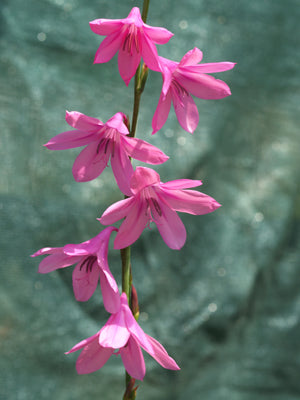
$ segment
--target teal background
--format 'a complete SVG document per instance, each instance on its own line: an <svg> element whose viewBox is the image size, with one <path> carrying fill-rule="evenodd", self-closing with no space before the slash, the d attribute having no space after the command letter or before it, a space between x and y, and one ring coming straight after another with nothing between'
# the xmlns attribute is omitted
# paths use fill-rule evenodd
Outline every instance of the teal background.
<svg viewBox="0 0 300 400"><path fill-rule="evenodd" d="M180 252L169 250L155 229L144 231L140 239L133 247L133 277L139 296L141 311L140 323L143 329L161 342L182 368L180 372L165 371L146 354L147 374L138 391L138 399L270 400L295 400L300 398L300 361L299 187L299 67L300 63L299 40L300 13L298 0L209 0L163 1L151 0L147 23L165 27L176 34L166 46L159 46L159 55L179 61L188 50L196 46L204 52L204 62L237 61L236 69L217 75L231 86L232 96L218 101L196 100L200 115L199 127L192 136L181 129L172 110L164 128L151 138L151 122L161 88L161 75L150 72L141 106L137 136L159 147L170 156L170 161L156 169L164 182L180 178L203 179L201 190L217 199L223 206L215 213L202 216L181 215L188 232L187 243ZM109 168L95 181L79 184L72 179L71 168L79 149L53 152L42 147L53 135L69 129L64 120L65 110L76 110L105 121L120 110L131 115L133 84L126 88L118 73L116 57L109 64L93 65L94 55L102 39L90 31L88 21L98 18L125 18L134 5L141 5L142 1L66 0L2 0L0 28L0 159L1 166L0 189L1 274L0 289L0 400L38 400L120 399L124 389L123 367L120 358L111 359L99 372L85 376L77 376L75 369L77 354L63 355L77 342L99 330L109 315L103 310L100 289L88 303L76 303L71 286L72 267L46 275L37 274L39 260L28 257L38 248L84 241L97 234L102 227L96 220L111 203L121 198ZM110 268L120 283L119 252L111 250L109 256Z"/></svg>

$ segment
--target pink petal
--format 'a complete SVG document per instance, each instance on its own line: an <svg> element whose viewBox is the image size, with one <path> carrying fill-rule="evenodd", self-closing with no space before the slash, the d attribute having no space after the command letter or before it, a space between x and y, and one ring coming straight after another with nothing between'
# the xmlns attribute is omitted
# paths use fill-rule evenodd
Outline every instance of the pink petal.
<svg viewBox="0 0 300 400"><path fill-rule="evenodd" d="M186 53L180 62L178 66L179 68L185 66L190 66L198 64L202 60L203 56L203 54L201 50L195 47L195 48Z"/></svg>
<svg viewBox="0 0 300 400"><path fill-rule="evenodd" d="M83 260L78 263L73 271L72 277L74 294L77 301L86 301L92 296L95 291L98 284L99 280L100 271L96 261L96 259L93 264L88 267L88 263L83 264L85 260Z"/></svg>
<svg viewBox="0 0 300 400"><path fill-rule="evenodd" d="M151 208L152 213L154 220L161 235L166 244L172 249L178 250L182 248L186 240L186 231L184 225L178 215L170 208L161 201L158 203L160 210L159 214L158 211L155 207Z"/></svg>
<svg viewBox="0 0 300 400"><path fill-rule="evenodd" d="M97 343L98 343L98 340L99 332L98 332L92 336L81 341L74 346L67 352L65 352L65 354L69 354L79 350L85 347L95 341L95 338Z"/></svg>
<svg viewBox="0 0 300 400"><path fill-rule="evenodd" d="M138 344L134 338L130 337L128 341L127 346L121 349L120 353L125 368L128 374L134 378L139 380L143 380L146 370L144 359L142 352Z"/></svg>
<svg viewBox="0 0 300 400"><path fill-rule="evenodd" d="M128 196L132 195L130 188L130 179L134 171L130 160L124 148L120 144L115 142L114 145L114 149L111 158L111 166L118 186L122 193Z"/></svg>
<svg viewBox="0 0 300 400"><path fill-rule="evenodd" d="M160 187L164 189L184 189L188 188L195 187L202 185L202 182L199 180L181 179L177 179L179 180L175 180L163 183L160 184Z"/></svg>
<svg viewBox="0 0 300 400"><path fill-rule="evenodd" d="M132 197L125 199L117 202L108 207L99 219L100 223L104 225L110 225L123 218L128 214L133 206L134 206L135 201L136 200Z"/></svg>
<svg viewBox="0 0 300 400"><path fill-rule="evenodd" d="M86 115L79 112L74 111L70 112L66 111L66 115L65 118L67 123L74 128L79 130L82 131L93 132L97 131L103 126L103 122L98 119L92 117L86 116Z"/></svg>
<svg viewBox="0 0 300 400"><path fill-rule="evenodd" d="M141 17L140 11L138 7L133 7L128 16L125 20L125 22L129 24L129 23L132 24L137 25L135 26L140 27L144 25L144 23Z"/></svg>
<svg viewBox="0 0 300 400"><path fill-rule="evenodd" d="M119 229L118 233L116 236L114 243L114 249L119 249L124 248L130 245L136 241L139 237L149 221L149 217L146 212L146 205L141 202L137 200L130 210L124 221Z"/></svg>
<svg viewBox="0 0 300 400"><path fill-rule="evenodd" d="M140 345L148 352L153 352L153 349L151 344L148 340L148 338L135 319L128 305L127 295L123 292L121 296L121 307L123 311L125 318L126 325L128 329L131 334L139 344Z"/></svg>
<svg viewBox="0 0 300 400"><path fill-rule="evenodd" d="M170 357L164 347L156 340L152 337L148 335L146 335L153 348L153 353L149 353L161 366L167 369L174 370L180 370L180 368L177 364L174 359Z"/></svg>
<svg viewBox="0 0 300 400"><path fill-rule="evenodd" d="M164 28L159 27L155 27L145 24L144 23L143 28L143 29L145 33L154 43L159 44L166 44L174 34L166 29Z"/></svg>
<svg viewBox="0 0 300 400"><path fill-rule="evenodd" d="M139 192L144 188L148 186L156 185L160 183L160 177L158 173L152 169L151 168L143 167L137 167L133 175L132 176L130 185L133 193L135 194Z"/></svg>
<svg viewBox="0 0 300 400"><path fill-rule="evenodd" d="M125 346L130 336L130 333L126 325L124 313L121 308L117 313L111 315L107 322L104 326L100 331L99 336L99 344L104 347L108 347L116 349L121 348Z"/></svg>
<svg viewBox="0 0 300 400"><path fill-rule="evenodd" d="M61 253L62 251L62 247L56 247L54 248L46 247L39 250L33 254L32 253L31 257L35 257L41 255L50 254Z"/></svg>
<svg viewBox="0 0 300 400"><path fill-rule="evenodd" d="M124 135L128 135L129 133L128 129L123 120L127 118L125 114L120 112L118 112L105 123L105 126L110 128L115 129L121 134Z"/></svg>
<svg viewBox="0 0 300 400"><path fill-rule="evenodd" d="M216 79L210 75L188 72L183 73L185 74L179 73L176 77L176 79L180 84L186 90L193 95L202 99L220 99L231 95L230 89L226 83L221 80Z"/></svg>
<svg viewBox="0 0 300 400"><path fill-rule="evenodd" d="M151 69L155 71L159 71L160 69L158 58L158 55L156 47L152 41L143 33L141 33L141 47L142 47L141 51L143 59L146 65Z"/></svg>
<svg viewBox="0 0 300 400"><path fill-rule="evenodd" d="M164 62L163 64L161 64L161 68L163 77L163 79L162 94L164 95L163 99L164 99L166 95L167 95L171 85L173 78L173 74L174 64L176 63L170 62L173 64L169 65L169 60L164 59L162 57L159 57L160 64L164 60Z"/></svg>
<svg viewBox="0 0 300 400"><path fill-rule="evenodd" d="M39 266L38 272L41 273L48 273L60 268L64 268L74 264L81 260L83 258L81 257L75 257L69 256L63 253L57 253L48 256L42 260Z"/></svg>
<svg viewBox="0 0 300 400"><path fill-rule="evenodd" d="M152 127L153 131L152 134L154 134L161 129L167 120L169 113L171 105L171 96L170 92L168 92L165 97L165 99L163 93L161 93L157 107L152 120Z"/></svg>
<svg viewBox="0 0 300 400"><path fill-rule="evenodd" d="M178 92L177 89L172 89L172 98L176 115L179 123L183 129L190 133L193 133L197 127L199 120L199 116L196 104L189 94L182 92Z"/></svg>
<svg viewBox="0 0 300 400"><path fill-rule="evenodd" d="M124 81L126 85L127 86L128 86L132 77L134 76L141 59L141 53L137 51L135 44L133 42L130 53L126 47L124 48L126 49L120 48L118 58L118 66L120 75Z"/></svg>
<svg viewBox="0 0 300 400"><path fill-rule="evenodd" d="M71 131L67 131L59 134L50 139L44 146L51 150L63 150L67 149L74 148L86 145L98 139L94 132L92 133L76 130Z"/></svg>
<svg viewBox="0 0 300 400"><path fill-rule="evenodd" d="M195 215L201 215L206 214L212 212L222 205L217 202L211 197L203 193L197 191L191 190L166 190L158 194L172 209L177 211L184 212Z"/></svg>
<svg viewBox="0 0 300 400"><path fill-rule="evenodd" d="M104 271L100 268L100 283L104 306L106 310L110 313L115 313L119 310L120 306L120 297L117 285L115 280L113 276L110 271Z"/></svg>
<svg viewBox="0 0 300 400"><path fill-rule="evenodd" d="M170 158L164 154L161 150L154 146L140 139L136 138L126 137L121 137L121 145L129 156L133 158L141 161L146 163L155 164L159 164L163 163Z"/></svg>
<svg viewBox="0 0 300 400"><path fill-rule="evenodd" d="M103 143L99 144L99 142L93 142L80 152L75 161L72 170L74 178L77 182L85 182L94 179L100 175L108 164L108 162L111 152L111 142L105 150L106 144L105 140Z"/></svg>
<svg viewBox="0 0 300 400"><path fill-rule="evenodd" d="M76 369L78 374L86 374L94 372L103 367L113 353L114 349L101 347L99 344L97 338L95 340L88 344L82 351L77 360L76 365Z"/></svg>
<svg viewBox="0 0 300 400"><path fill-rule="evenodd" d="M95 55L94 63L104 63L109 61L116 53L121 47L122 45L124 34L122 34L118 31L117 31L108 36L103 40L98 49Z"/></svg>
<svg viewBox="0 0 300 400"><path fill-rule="evenodd" d="M232 69L236 64L237 63L227 62L218 62L216 63L207 63L196 65L184 67L180 68L179 70L183 75L185 72L196 73L196 74L203 73L216 73L226 71Z"/></svg>
<svg viewBox="0 0 300 400"><path fill-rule="evenodd" d="M117 31L122 29L124 23L122 19L97 19L90 22L89 23L91 30L95 33L99 35L107 36Z"/></svg>
<svg viewBox="0 0 300 400"><path fill-rule="evenodd" d="M63 247L63 252L68 255L74 256L95 255L103 248L101 247L107 248L110 236L112 232L118 229L114 227L107 227L96 236L84 242L77 244L68 244ZM106 254L107 257L107 251Z"/></svg>

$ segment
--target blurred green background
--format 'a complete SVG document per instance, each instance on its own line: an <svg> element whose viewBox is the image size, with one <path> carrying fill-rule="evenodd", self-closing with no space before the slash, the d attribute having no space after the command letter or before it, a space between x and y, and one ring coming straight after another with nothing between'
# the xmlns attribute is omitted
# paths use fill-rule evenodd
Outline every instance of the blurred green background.
<svg viewBox="0 0 300 400"><path fill-rule="evenodd" d="M193 399L220 400L295 400L300 398L300 344L299 201L299 64L300 9L298 0L209 0L162 1L151 0L147 23L165 27L176 34L166 46L159 46L159 55L179 61L186 52L196 46L204 52L204 62L232 61L237 63L236 69L217 75L231 86L232 96L218 101L196 100L200 115L199 127L192 136L181 129L173 111L162 130L151 138L151 122L161 88L161 76L151 71L142 100L137 136L159 147L170 156L170 161L156 169L164 181L182 178L203 179L202 191L217 199L223 206L215 213L202 216L181 215L189 233L186 245L180 252L169 250L155 229L145 231L132 250L134 283L138 291L141 310L140 323L145 331L159 340L182 367L180 372L165 371L146 354L147 374L138 391L138 398L145 400ZM38 261L28 256L39 248L83 241L97 234L102 227L96 220L109 205L121 198L109 168L95 181L79 184L73 180L71 168L78 149L54 153L41 146L53 136L69 128L64 119L65 110L75 110L105 121L120 110L131 115L133 84L126 88L118 73L116 57L109 64L93 65L94 55L102 39L90 31L88 21L98 18L125 18L133 6L141 6L143 1L67 0L2 0L0 31L0 153L1 166L0 189L1 272L0 287L0 400L67 400L120 399L124 389L123 367L120 358L111 359L99 372L85 376L76 375L75 362L78 354L64 355L74 344L99 330L109 315L103 310L100 289L88 303L77 303L73 296L71 282L72 267L46 275L37 275ZM120 263L118 251L108 253L111 270L120 283Z"/></svg>

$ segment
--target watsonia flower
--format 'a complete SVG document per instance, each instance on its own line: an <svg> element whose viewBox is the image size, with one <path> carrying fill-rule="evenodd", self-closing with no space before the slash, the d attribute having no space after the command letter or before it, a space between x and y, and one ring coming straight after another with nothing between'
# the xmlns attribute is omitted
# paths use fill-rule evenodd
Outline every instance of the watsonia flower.
<svg viewBox="0 0 300 400"><path fill-rule="evenodd" d="M182 190L187 188L196 187L203 183L199 180L180 179L164 183L160 181L160 177L158 173L149 168L143 167L137 167L131 178L130 187L132 193L130 197L113 204L105 211L99 220L103 225L110 225L123 218L125 218L119 229L114 242L114 248L117 249L125 248L133 243L138 239L145 227L149 225L152 220L155 223L163 239L168 246L173 249L180 249L184 244L186 240L186 231L184 226L176 211L197 215L207 214L213 211L221 205L206 194L193 190Z"/></svg>
<svg viewBox="0 0 300 400"><path fill-rule="evenodd" d="M158 56L155 44L165 44L174 35L165 28L157 27L153 27L146 24L142 20L139 8L134 7L129 14L127 18L123 19L98 19L90 22L90 26L93 32L99 35L107 36L102 42L96 53L94 63L103 63L108 62L119 50L118 61L119 73L127 86L133 77L142 58L146 64L151 69L158 69Z"/></svg>
<svg viewBox="0 0 300 400"><path fill-rule="evenodd" d="M61 150L85 146L76 159L72 169L74 179L79 182L83 182L92 180L99 176L108 164L109 158L111 161L111 165L115 178L120 190L126 195L130 195L129 181L133 172L133 168L129 158L130 157L146 163L155 164L160 164L166 161L169 157L156 147L140 139L129 137L129 132L125 122L127 117L122 112L117 113L105 123L95 118L90 117L75 111L71 112L66 111L66 122L76 130L64 132L55 136L51 139L44 146L51 150Z"/></svg>
<svg viewBox="0 0 300 400"><path fill-rule="evenodd" d="M43 274L51 272L58 269L67 267L76 263L72 277L74 294L77 301L87 301L93 294L98 284L100 277L100 282L104 305L107 311L111 313L115 312L119 309L120 303L120 297L117 284L109 268L107 259L109 242L110 236L113 231L117 231L116 227L107 227L95 237L85 242L78 244L68 244L63 247L57 247L53 248L49 247L43 248L34 253L32 257L43 255L49 255L43 259L39 265L38 272Z"/></svg>
<svg viewBox="0 0 300 400"><path fill-rule="evenodd" d="M163 77L163 82L162 91L159 100L152 122L153 134L160 130L167 120L172 101L178 121L182 128L192 134L197 127L199 120L199 116L196 104L190 95L203 99L220 99L225 97L231 95L230 89L226 83L207 74L212 73L220 72L232 69L236 63L228 62L219 62L215 63L199 64L202 59L202 53L197 47L185 54L185 55L179 63L160 57L159 58L160 70Z"/></svg>
<svg viewBox="0 0 300 400"><path fill-rule="evenodd" d="M146 351L162 366L167 369L176 370L180 369L172 357L170 357L167 352L161 344L142 330L134 318L129 307L126 294L122 293L120 300L120 307L118 311L110 316L107 322L99 332L75 345L67 354L83 349L76 363L76 369L79 374L86 374L91 373L101 368L113 354L117 355L120 354L125 368L129 375L136 379L143 380L146 371L144 359L140 346Z"/></svg>

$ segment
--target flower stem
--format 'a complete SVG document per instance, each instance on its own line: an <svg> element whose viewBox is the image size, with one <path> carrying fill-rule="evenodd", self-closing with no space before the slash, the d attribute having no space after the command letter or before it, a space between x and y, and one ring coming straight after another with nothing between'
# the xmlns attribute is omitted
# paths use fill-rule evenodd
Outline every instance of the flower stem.
<svg viewBox="0 0 300 400"><path fill-rule="evenodd" d="M132 120L129 136L135 138L138 117L140 101L142 93L144 89L148 74L148 68L144 63L143 65L140 63L135 74L134 96L134 100ZM132 308L131 294L132 290L132 281L131 258L131 247L129 246L121 250L122 270L122 292L126 293L129 305ZM126 372L125 378L126 388L123 398L123 400L134 400L136 396L137 387L134 387L135 379L133 378ZM144 0L143 4L142 17L143 21L146 22L150 0ZM138 313L135 316L136 320L138 317Z"/></svg>

